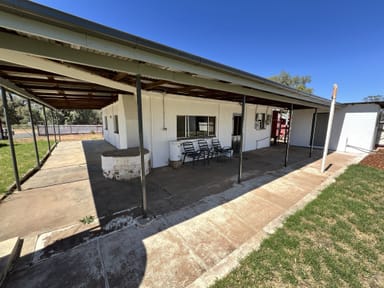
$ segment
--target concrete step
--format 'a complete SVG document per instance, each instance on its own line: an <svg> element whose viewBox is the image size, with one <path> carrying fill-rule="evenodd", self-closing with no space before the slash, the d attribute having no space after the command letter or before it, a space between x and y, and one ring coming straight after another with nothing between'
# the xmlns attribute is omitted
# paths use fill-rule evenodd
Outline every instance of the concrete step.
<svg viewBox="0 0 384 288"><path fill-rule="evenodd" d="M17 237L2 241L0 243L0 288L2 284L14 261L18 256L20 249L21 241L19 237Z"/></svg>

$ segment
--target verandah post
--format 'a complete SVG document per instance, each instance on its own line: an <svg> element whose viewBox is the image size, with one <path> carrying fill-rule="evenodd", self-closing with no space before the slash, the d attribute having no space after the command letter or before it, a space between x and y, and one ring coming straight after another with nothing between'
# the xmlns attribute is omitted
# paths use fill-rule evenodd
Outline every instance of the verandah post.
<svg viewBox="0 0 384 288"><path fill-rule="evenodd" d="M31 104L31 100L29 99L27 99L29 113L30 115L30 119L32 131L33 141L34 141L34 145L36 160L37 167L39 168L41 167L40 162L38 148L36 137L35 128L35 126L32 111Z"/></svg>
<svg viewBox="0 0 384 288"><path fill-rule="evenodd" d="M292 103L290 108L289 115L289 122L288 130L286 134L287 138L286 148L285 155L285 161L284 166L286 167L288 163L289 155L289 151L291 136L291 131L293 120L293 105Z"/></svg>
<svg viewBox="0 0 384 288"><path fill-rule="evenodd" d="M45 106L43 106L44 124L45 122L45 132L47 137L49 152L51 151L51 147L49 135L48 126L46 113Z"/></svg>
<svg viewBox="0 0 384 288"><path fill-rule="evenodd" d="M6 94L7 90L3 87L1 87L2 100L3 104L3 109L7 128L8 132L8 138L10 147L10 151L11 155L13 168L14 172L15 181L17 190L21 192L21 188L19 175L17 162L14 144L12 131L12 127L11 120L9 117L8 110L8 106Z"/></svg>
<svg viewBox="0 0 384 288"><path fill-rule="evenodd" d="M317 119L317 108L315 108L315 111L313 115L312 124L311 133L310 146L310 150L309 157L312 157L313 150L314 144L314 137L316 129Z"/></svg>
<svg viewBox="0 0 384 288"><path fill-rule="evenodd" d="M243 138L244 120L245 112L246 96L243 96L242 103L241 122L240 141L239 159L238 174L238 181L236 181L240 184L241 183L242 175L243 157Z"/></svg>
<svg viewBox="0 0 384 288"><path fill-rule="evenodd" d="M143 131L143 125L142 104L141 83L141 79L140 75L137 75L136 78L137 109L138 115L138 124L139 144L139 148L141 164L141 185L142 199L141 197L142 203L142 213L144 218L147 217L147 205L146 184L145 165L144 156L145 152L144 148Z"/></svg>
<svg viewBox="0 0 384 288"><path fill-rule="evenodd" d="M55 123L55 119L54 114L52 109L50 111L51 113L52 123L54 134L55 143L57 143L56 130Z"/></svg>

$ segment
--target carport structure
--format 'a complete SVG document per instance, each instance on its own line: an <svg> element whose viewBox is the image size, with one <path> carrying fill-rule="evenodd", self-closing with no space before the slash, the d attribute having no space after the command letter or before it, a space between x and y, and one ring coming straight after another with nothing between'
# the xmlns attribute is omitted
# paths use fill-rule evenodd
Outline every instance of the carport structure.
<svg viewBox="0 0 384 288"><path fill-rule="evenodd" d="M0 85L6 90L57 109L99 109L116 101L119 94L127 94L136 95L137 101L140 151L143 151L143 129L141 99L141 90L210 99L230 101L242 103L243 113L245 103L268 105L292 110L305 108L322 109L328 108L331 101L290 88L260 77L199 57L110 28L46 7L27 1L16 1L6 0L0 2ZM143 211L146 212L145 187L145 174L142 170ZM241 181L242 160L240 155L238 180ZM288 158L288 144L287 146L286 161ZM143 165L143 152L141 156Z"/></svg>

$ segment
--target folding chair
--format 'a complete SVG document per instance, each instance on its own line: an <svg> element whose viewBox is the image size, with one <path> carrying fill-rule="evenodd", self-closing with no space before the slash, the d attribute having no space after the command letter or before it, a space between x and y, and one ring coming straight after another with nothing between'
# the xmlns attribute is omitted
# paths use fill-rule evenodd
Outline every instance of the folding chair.
<svg viewBox="0 0 384 288"><path fill-rule="evenodd" d="M231 158L233 154L233 150L232 148L228 146L222 147L219 140L217 139L212 139L212 145L214 149L214 153L216 154L216 157L223 156L224 156L227 158Z"/></svg>
<svg viewBox="0 0 384 288"><path fill-rule="evenodd" d="M204 139L198 139L198 143L199 147L201 153L204 153L204 158L208 160L213 157L214 153L214 151L213 146L211 149L209 146L206 140Z"/></svg>
<svg viewBox="0 0 384 288"><path fill-rule="evenodd" d="M195 149L193 143L190 141L185 141L187 142L183 142L182 145L184 150L183 155L183 160L182 162L184 165L186 157L192 158L193 160L193 165L196 159L199 160L201 156L201 152L196 150Z"/></svg>

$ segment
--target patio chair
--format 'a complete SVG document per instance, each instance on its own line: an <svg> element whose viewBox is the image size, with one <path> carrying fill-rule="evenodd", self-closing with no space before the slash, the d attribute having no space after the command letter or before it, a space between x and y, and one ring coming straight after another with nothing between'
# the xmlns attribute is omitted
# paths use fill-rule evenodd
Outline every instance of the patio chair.
<svg viewBox="0 0 384 288"><path fill-rule="evenodd" d="M208 162L210 158L212 158L215 152L213 148L214 147L210 148L206 140L204 139L198 139L198 143L199 147L201 153L204 153L204 158L208 160Z"/></svg>
<svg viewBox="0 0 384 288"><path fill-rule="evenodd" d="M233 154L233 148L228 146L222 147L219 140L217 139L212 139L212 144L214 151L215 154L218 159L220 155L221 156L225 156L227 158L231 158Z"/></svg>
<svg viewBox="0 0 384 288"><path fill-rule="evenodd" d="M185 141L187 142L183 142L182 145L184 150L183 155L184 155L183 158L182 164L186 163L185 162L186 157L192 158L193 163L193 165L196 159L199 160L201 157L202 156L201 151L199 151L195 150L193 143L190 141Z"/></svg>

